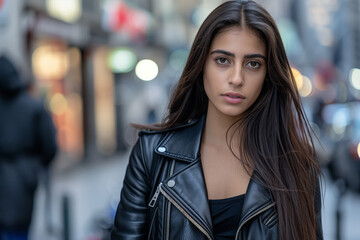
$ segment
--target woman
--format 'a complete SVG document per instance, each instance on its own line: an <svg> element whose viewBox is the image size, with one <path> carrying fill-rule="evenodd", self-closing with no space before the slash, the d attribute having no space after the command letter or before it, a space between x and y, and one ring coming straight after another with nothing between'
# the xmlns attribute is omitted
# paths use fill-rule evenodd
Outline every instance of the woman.
<svg viewBox="0 0 360 240"><path fill-rule="evenodd" d="M219 6L209 15L200 28L192 46L185 68L169 104L168 113L161 124L140 132L138 141L132 150L112 233L112 239L283 239L322 239L322 234L318 180L320 172L316 159L308 125L301 106L300 99L278 30L274 21L267 11L253 1L228 1Z"/></svg>

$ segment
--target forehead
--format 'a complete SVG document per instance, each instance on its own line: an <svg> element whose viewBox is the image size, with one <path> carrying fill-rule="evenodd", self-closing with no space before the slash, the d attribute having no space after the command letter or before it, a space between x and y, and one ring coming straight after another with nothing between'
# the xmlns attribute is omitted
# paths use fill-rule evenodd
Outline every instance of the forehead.
<svg viewBox="0 0 360 240"><path fill-rule="evenodd" d="M210 47L210 51L220 48L221 49L228 50L233 52L238 51L244 51L254 53L254 52L263 54L264 56L266 53L266 45L263 39L254 31L249 28L245 27L232 26L223 30L217 34L215 36Z"/></svg>

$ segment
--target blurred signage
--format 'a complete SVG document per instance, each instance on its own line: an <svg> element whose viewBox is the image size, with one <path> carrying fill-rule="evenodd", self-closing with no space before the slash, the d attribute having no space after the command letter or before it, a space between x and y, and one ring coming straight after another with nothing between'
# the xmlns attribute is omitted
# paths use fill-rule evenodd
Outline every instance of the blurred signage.
<svg viewBox="0 0 360 240"><path fill-rule="evenodd" d="M150 29L151 17L145 10L139 8L135 8L128 6L125 2L111 1L106 4L104 8L104 14L105 16L103 22L105 28L111 31L115 32L119 32L123 33L127 35L132 39L146 36Z"/></svg>
<svg viewBox="0 0 360 240"><path fill-rule="evenodd" d="M36 20L36 24L34 30L36 34L57 37L65 40L69 42L74 44L81 45L88 41L89 37L89 32L88 28L82 25L78 24L70 24L66 23L53 19L43 16L39 16Z"/></svg>

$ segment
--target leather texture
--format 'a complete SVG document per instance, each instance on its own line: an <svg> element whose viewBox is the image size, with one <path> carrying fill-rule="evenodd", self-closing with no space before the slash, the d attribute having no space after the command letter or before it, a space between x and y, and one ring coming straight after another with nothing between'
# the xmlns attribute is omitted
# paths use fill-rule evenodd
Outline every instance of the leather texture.
<svg viewBox="0 0 360 240"><path fill-rule="evenodd" d="M141 131L138 140L131 153L125 177L120 201L116 215L111 237L112 240L133 240L147 239L158 240L167 239L174 240L178 239L185 240L191 240L214 239L212 232L212 223L206 188L199 153L202 132L205 120L205 116L197 120L193 121L174 129L158 131ZM236 239L240 240L253 239L259 240L266 239L278 239L278 225L276 207L269 191L251 179L246 194ZM319 222L321 227L320 204L319 206ZM322 239L322 234L320 230L318 239Z"/></svg>

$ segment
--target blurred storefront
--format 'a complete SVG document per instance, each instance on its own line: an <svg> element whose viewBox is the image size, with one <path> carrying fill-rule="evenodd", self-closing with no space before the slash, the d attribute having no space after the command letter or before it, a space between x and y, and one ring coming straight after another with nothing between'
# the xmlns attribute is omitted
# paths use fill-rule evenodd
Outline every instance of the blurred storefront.
<svg viewBox="0 0 360 240"><path fill-rule="evenodd" d="M82 160L88 148L92 148L91 144L92 140L88 133L93 130L89 123L94 118L91 113L91 100L93 96L93 88L91 78L93 74L87 66L93 59L88 57L88 53L92 51L93 45L106 44L106 34L100 33L96 30L94 35L91 29L96 29L100 24L97 19L101 18L101 12L97 10L96 1L89 5L94 8L83 8L81 1L29 0L24 2L22 18L23 26L22 26L25 42L25 56L35 80L36 88L44 99L57 127L58 142L61 152L62 160L71 163Z"/></svg>

